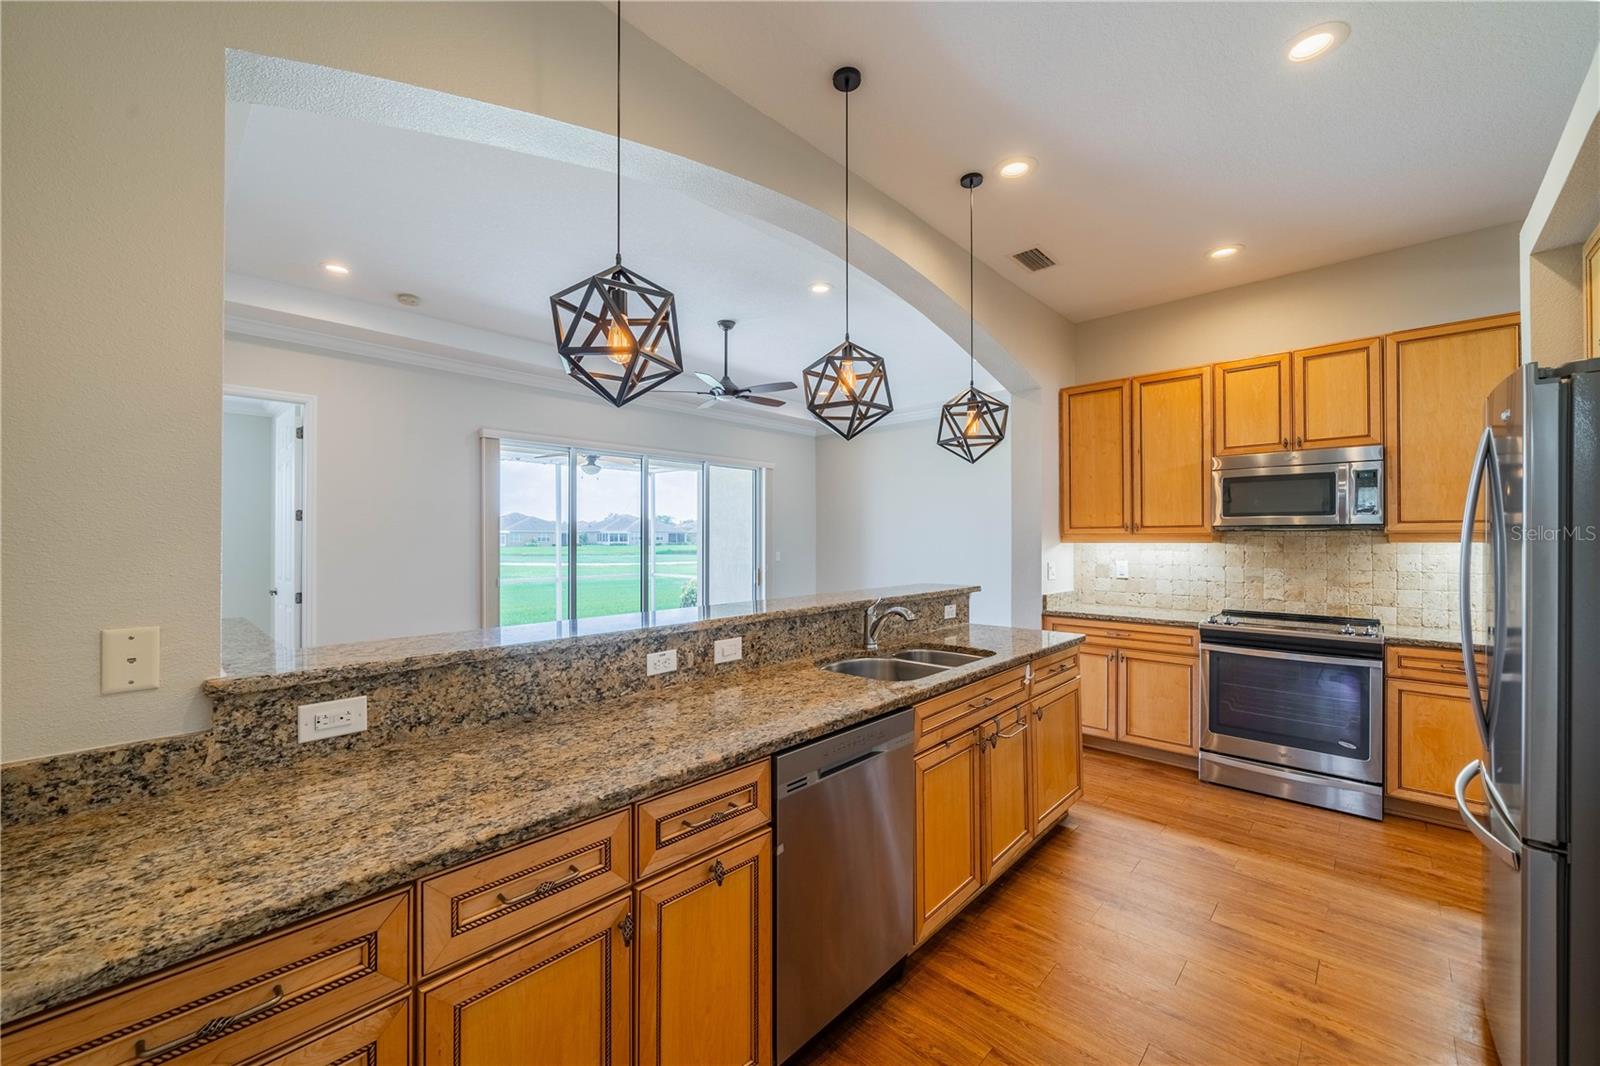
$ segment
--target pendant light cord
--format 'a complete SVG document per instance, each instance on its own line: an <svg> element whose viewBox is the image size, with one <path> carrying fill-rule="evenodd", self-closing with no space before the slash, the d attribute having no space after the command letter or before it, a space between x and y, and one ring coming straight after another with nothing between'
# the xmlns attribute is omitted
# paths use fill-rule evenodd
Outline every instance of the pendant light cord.
<svg viewBox="0 0 1600 1066"><path fill-rule="evenodd" d="M845 144L844 159L845 173L844 208L844 239L845 261L844 279L845 285L845 341L849 341L850 331L850 161L849 107L850 91L845 91L844 95L844 122Z"/></svg>
<svg viewBox="0 0 1600 1066"><path fill-rule="evenodd" d="M975 267L974 218L975 188L969 188L969 387L975 388Z"/></svg>
<svg viewBox="0 0 1600 1066"><path fill-rule="evenodd" d="M616 180L615 207L616 239L616 265L620 266L623 261L620 252L621 232L621 162L622 150L621 127L621 81L622 59L622 19L621 12L622 0L616 0L616 37L615 46L616 68L615 131Z"/></svg>

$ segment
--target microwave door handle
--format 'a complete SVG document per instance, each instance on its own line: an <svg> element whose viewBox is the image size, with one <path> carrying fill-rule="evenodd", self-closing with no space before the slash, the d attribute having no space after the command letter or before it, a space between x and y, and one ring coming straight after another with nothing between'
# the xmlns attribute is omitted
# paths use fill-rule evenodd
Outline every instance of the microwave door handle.
<svg viewBox="0 0 1600 1066"><path fill-rule="evenodd" d="M1341 464L1335 472L1335 522L1340 525L1349 525L1351 517L1350 482L1351 467L1347 464Z"/></svg>
<svg viewBox="0 0 1600 1066"><path fill-rule="evenodd" d="M1487 751L1490 745L1489 722L1476 670L1470 583L1472 542L1483 472L1492 452L1492 429L1486 427L1481 435L1469 476L1460 541L1459 576L1459 610L1462 654L1466 676L1469 702L1483 749Z"/></svg>

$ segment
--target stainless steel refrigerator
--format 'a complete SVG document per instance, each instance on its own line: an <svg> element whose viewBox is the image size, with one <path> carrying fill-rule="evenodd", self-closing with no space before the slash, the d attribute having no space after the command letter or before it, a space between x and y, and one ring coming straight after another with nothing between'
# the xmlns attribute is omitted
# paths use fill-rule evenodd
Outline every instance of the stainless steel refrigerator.
<svg viewBox="0 0 1600 1066"><path fill-rule="evenodd" d="M1485 1007L1497 1053L1506 1066L1600 1063L1600 359L1549 369L1527 364L1495 388L1485 403L1486 424L1472 471L1462 530L1461 603L1465 673L1486 756L1462 769L1454 788L1462 816L1483 845L1486 883L1484 946ZM1472 659L1474 624L1489 635L1489 686L1481 691ZM1481 549L1485 618L1473 618L1470 600L1471 552ZM1464 793L1475 778L1482 781L1488 814L1471 811ZM1487 523L1483 544L1473 545L1473 525L1480 498Z"/></svg>

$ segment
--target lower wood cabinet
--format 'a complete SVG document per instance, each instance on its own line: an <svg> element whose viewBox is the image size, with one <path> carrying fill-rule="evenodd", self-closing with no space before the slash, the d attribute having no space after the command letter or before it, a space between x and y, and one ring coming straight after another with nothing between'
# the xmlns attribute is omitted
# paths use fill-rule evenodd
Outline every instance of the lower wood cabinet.
<svg viewBox="0 0 1600 1066"><path fill-rule="evenodd" d="M1079 705L1082 732L1088 735L1114 739L1116 735L1117 692L1117 652L1115 648L1087 642L1079 647L1079 670L1080 676ZM1064 624L1058 628L1071 628Z"/></svg>
<svg viewBox="0 0 1600 1066"><path fill-rule="evenodd" d="M1081 677L1035 699L1028 709L1033 716L1030 739L1030 805L1035 833L1042 832L1061 816L1082 793L1082 754L1080 706Z"/></svg>
<svg viewBox="0 0 1600 1066"><path fill-rule="evenodd" d="M626 894L476 964L458 976L423 989L421 995L423 1061L430 1066L471 1066L501 1063L609 1064L630 1062L632 1030L630 985L634 932L631 897Z"/></svg>
<svg viewBox="0 0 1600 1066"><path fill-rule="evenodd" d="M981 767L978 729L970 729L917 755L914 762L916 829L915 852L915 938L920 943L977 894L983 883L980 813Z"/></svg>
<svg viewBox="0 0 1600 1066"><path fill-rule="evenodd" d="M1454 780L1469 762L1483 756L1460 654L1454 650L1390 646L1386 651L1385 706L1385 794L1392 798L1455 810ZM1483 796L1480 782L1474 782L1467 792L1468 799L1482 810ZM1486 666L1480 654L1476 662L1480 683L1486 687Z"/></svg>
<svg viewBox="0 0 1600 1066"><path fill-rule="evenodd" d="M1033 836L1033 822L1030 812L1030 707L1023 704L979 729L982 770L980 808L982 817L983 867L985 881L993 879L1027 850Z"/></svg>
<svg viewBox="0 0 1600 1066"><path fill-rule="evenodd" d="M1118 690L1120 698L1118 729L1118 740L1185 754L1194 754L1198 747L1197 724L1199 697L1199 667L1197 659L1173 654L1125 649L1118 652Z"/></svg>
<svg viewBox="0 0 1600 1066"><path fill-rule="evenodd" d="M407 1066L412 1060L411 1005L409 999L402 999L372 1011L292 1049L253 1061L249 1066Z"/></svg>
<svg viewBox="0 0 1600 1066"><path fill-rule="evenodd" d="M773 836L766 830L654 880L636 890L638 950L637 995L639 1062L655 1064L754 1064L771 1062Z"/></svg>

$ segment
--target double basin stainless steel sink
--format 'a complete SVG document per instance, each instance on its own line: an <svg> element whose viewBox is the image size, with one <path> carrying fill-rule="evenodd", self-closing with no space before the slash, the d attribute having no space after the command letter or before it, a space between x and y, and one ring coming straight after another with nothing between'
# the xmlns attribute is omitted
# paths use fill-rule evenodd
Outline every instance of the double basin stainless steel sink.
<svg viewBox="0 0 1600 1066"><path fill-rule="evenodd" d="M903 681L923 678L990 656L991 652L968 652L945 648L917 647L867 656L855 657L825 664L821 667L828 671L883 681Z"/></svg>

